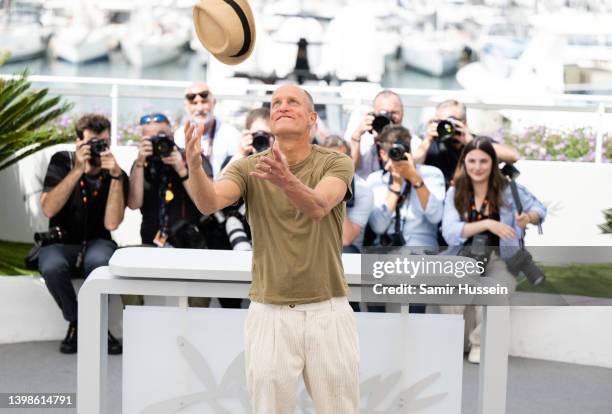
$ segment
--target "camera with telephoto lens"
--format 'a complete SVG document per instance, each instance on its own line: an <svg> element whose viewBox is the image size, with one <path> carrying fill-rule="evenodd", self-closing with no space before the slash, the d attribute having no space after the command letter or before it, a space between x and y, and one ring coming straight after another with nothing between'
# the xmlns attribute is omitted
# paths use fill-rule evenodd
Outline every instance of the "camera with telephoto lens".
<svg viewBox="0 0 612 414"><path fill-rule="evenodd" d="M164 132L161 132L154 136L148 139L152 143L153 149L153 159L159 159L170 156L174 148L175 144L172 138Z"/></svg>
<svg viewBox="0 0 612 414"><path fill-rule="evenodd" d="M252 141L252 145L256 152L259 153L264 151L270 148L270 139L272 135L265 131L259 130L252 133L253 140Z"/></svg>
<svg viewBox="0 0 612 414"><path fill-rule="evenodd" d="M457 121L457 119L453 117L450 117L445 120L438 121L437 128L438 139L444 142L453 139L460 134L455 125L455 121Z"/></svg>
<svg viewBox="0 0 612 414"><path fill-rule="evenodd" d="M521 249L513 256L504 260L510 273L517 277L522 273L523 273L529 282L534 286L540 285L545 279L545 274L535 263L531 254L527 250Z"/></svg>
<svg viewBox="0 0 612 414"><path fill-rule="evenodd" d="M34 239L36 244L41 246L45 246L61 242L67 238L67 232L59 227L55 226L50 228L47 232L39 232L34 234Z"/></svg>
<svg viewBox="0 0 612 414"><path fill-rule="evenodd" d="M390 112L383 110L374 114L374 118L372 122L372 130L380 134L386 126L394 123Z"/></svg>
<svg viewBox="0 0 612 414"><path fill-rule="evenodd" d="M227 237L228 243L233 250L248 251L252 250L252 246L243 222L243 218L246 213L246 206L244 202L238 208L231 206L216 212L212 215L206 217L201 221L201 225L205 226L207 232L210 236L212 230L218 237L222 237L224 232ZM212 246L212 248L227 248L225 247L218 247Z"/></svg>
<svg viewBox="0 0 612 414"><path fill-rule="evenodd" d="M90 155L91 153L90 164L93 166L100 166L100 155L108 149L108 144L107 140L95 138L85 144L90 146Z"/></svg>
<svg viewBox="0 0 612 414"><path fill-rule="evenodd" d="M236 215L232 215L227 217L225 225L227 234L231 245L233 250L248 251L252 250L251 244L248 238L243 224L240 218L235 216Z"/></svg>
<svg viewBox="0 0 612 414"><path fill-rule="evenodd" d="M508 270L517 278L522 272L532 285L536 286L542 283L545 279L545 274L535 263L531 254L523 248L523 245L521 241L521 248L516 254L509 258L505 259ZM510 180L510 184L518 211L522 211L522 206L519 198L515 180L520 174L519 170L511 164L506 163L501 170L502 174L506 176Z"/></svg>
<svg viewBox="0 0 612 414"><path fill-rule="evenodd" d="M389 158L394 161L401 161L406 159L405 154L410 152L409 149L404 143L400 142L395 142L391 147L388 152Z"/></svg>
<svg viewBox="0 0 612 414"><path fill-rule="evenodd" d="M390 234L386 233L380 236L380 245L384 247L401 247L406 245L405 239L402 233L397 233L395 232Z"/></svg>

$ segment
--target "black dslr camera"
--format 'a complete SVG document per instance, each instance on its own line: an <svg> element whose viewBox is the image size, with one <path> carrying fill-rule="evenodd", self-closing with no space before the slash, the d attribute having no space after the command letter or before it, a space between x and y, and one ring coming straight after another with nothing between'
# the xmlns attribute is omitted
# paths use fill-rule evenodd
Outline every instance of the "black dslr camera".
<svg viewBox="0 0 612 414"><path fill-rule="evenodd" d="M450 117L445 120L438 121L437 128L438 139L444 142L455 138L459 133L455 126L455 122L457 119L453 117Z"/></svg>
<svg viewBox="0 0 612 414"><path fill-rule="evenodd" d="M173 139L164 132L161 132L154 136L148 139L152 143L153 149L153 159L159 159L170 156L172 152L175 145Z"/></svg>
<svg viewBox="0 0 612 414"><path fill-rule="evenodd" d="M203 249L207 247L204 237L197 226L183 219L176 222L169 230L168 235L168 241L171 246L178 248Z"/></svg>
<svg viewBox="0 0 612 414"><path fill-rule="evenodd" d="M527 250L521 249L513 256L505 260L509 272L517 278L522 272L533 286L539 286L545 279L545 274L535 263L531 254Z"/></svg>
<svg viewBox="0 0 612 414"><path fill-rule="evenodd" d="M401 232L395 232L390 234L386 233L380 236L380 245L384 247L401 247L406 245L405 238Z"/></svg>
<svg viewBox="0 0 612 414"><path fill-rule="evenodd" d="M50 228L47 232L39 232L34 234L35 244L41 246L45 246L61 242L67 238L67 232L59 227L55 226Z"/></svg>
<svg viewBox="0 0 612 414"><path fill-rule="evenodd" d="M486 268L490 258L492 250L488 245L489 239L487 234L478 234L473 236L471 242L463 247L459 255L471 258L479 262L484 264L482 265ZM485 276L484 272L481 276Z"/></svg>
<svg viewBox="0 0 612 414"><path fill-rule="evenodd" d="M265 131L260 130L252 133L253 140L252 145L256 152L259 153L264 151L270 148L270 139L272 136L271 134Z"/></svg>
<svg viewBox="0 0 612 414"><path fill-rule="evenodd" d="M524 249L524 242L521 237L520 244L520 250L513 256L505 260L508 270L517 278L522 272L532 285L536 286L542 283L545 279L545 274L535 263L532 256L528 251ZM523 209L515 180L520 174L519 170L511 164L506 163L501 170L502 174L508 178L516 208L520 215L523 211Z"/></svg>
<svg viewBox="0 0 612 414"><path fill-rule="evenodd" d="M374 118L372 122L372 130L380 134L385 127L391 124L393 124L393 120L390 112L383 110L374 114Z"/></svg>
<svg viewBox="0 0 612 414"><path fill-rule="evenodd" d="M390 159L394 161L400 161L405 160L405 154L410 152L409 148L402 142L395 142L389 150L388 153Z"/></svg>
<svg viewBox="0 0 612 414"><path fill-rule="evenodd" d="M100 155L108 149L108 144L107 140L95 138L85 144L90 146L90 155L91 153L90 164L93 166L100 166L101 162L100 161Z"/></svg>

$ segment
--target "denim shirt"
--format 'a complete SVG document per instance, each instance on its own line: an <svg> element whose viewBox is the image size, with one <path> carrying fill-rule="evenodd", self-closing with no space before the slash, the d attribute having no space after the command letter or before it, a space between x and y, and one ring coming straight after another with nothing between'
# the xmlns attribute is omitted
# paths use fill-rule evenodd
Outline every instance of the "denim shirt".
<svg viewBox="0 0 612 414"><path fill-rule="evenodd" d="M447 192L444 204L444 213L442 223L442 235L450 247L445 254L456 254L467 239L462 236L463 228L466 223L465 218L460 216L454 204L455 187L450 187ZM500 222L513 228L517 235L516 239L505 240L500 238L500 255L504 258L510 257L518 250L520 238L524 237L524 230L519 227L515 217L518 212L511 191L510 185L507 185L504 189L502 196L503 205L500 208ZM544 220L547 210L545 206L524 186L517 184L519 197L523 206L523 212L536 212L540 218L540 223Z"/></svg>
<svg viewBox="0 0 612 414"><path fill-rule="evenodd" d="M418 164L416 169L430 193L426 208L423 209L415 189L411 187L409 199L405 201L400 210L401 218L404 219L402 232L407 246L427 247L432 246L437 246L437 230L438 224L442 218L445 186L443 173L437 168L430 166ZM384 171L380 170L370 174L367 180L368 186L372 189L374 196L374 207L369 218L369 223L372 230L379 235L386 233L391 235L395 230L395 211L389 211L386 201L388 193L388 174L383 175ZM401 190L404 191L406 182Z"/></svg>

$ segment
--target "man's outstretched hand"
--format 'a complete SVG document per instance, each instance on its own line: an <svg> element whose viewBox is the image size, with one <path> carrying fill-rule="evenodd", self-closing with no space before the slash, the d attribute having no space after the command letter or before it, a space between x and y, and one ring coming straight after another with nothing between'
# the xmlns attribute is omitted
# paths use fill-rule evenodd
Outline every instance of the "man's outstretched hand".
<svg viewBox="0 0 612 414"><path fill-rule="evenodd" d="M202 159L201 138L204 133L205 124L195 124L188 121L184 124L186 160L189 169L194 171L202 166Z"/></svg>
<svg viewBox="0 0 612 414"><path fill-rule="evenodd" d="M272 148L272 152L273 158L261 157L259 161L255 166L256 170L249 173L252 176L258 179L269 181L283 189L288 185L293 182L295 178L289 168L286 158L280 150L278 142L275 142Z"/></svg>

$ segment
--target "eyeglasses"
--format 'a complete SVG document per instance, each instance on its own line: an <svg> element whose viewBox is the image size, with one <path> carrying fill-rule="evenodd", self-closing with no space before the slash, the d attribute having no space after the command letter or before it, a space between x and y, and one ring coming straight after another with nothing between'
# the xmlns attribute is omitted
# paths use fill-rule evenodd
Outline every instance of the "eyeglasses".
<svg viewBox="0 0 612 414"><path fill-rule="evenodd" d="M207 100L209 96L210 92L206 90L203 91L195 93L189 93L185 94L185 97L188 101L193 102L197 96L200 96L202 99Z"/></svg>
<svg viewBox="0 0 612 414"><path fill-rule="evenodd" d="M158 114L160 113L156 114L145 115L140 118L139 124L141 125L145 125L153 122L158 123L165 123L170 124L170 123L168 119L164 114Z"/></svg>

